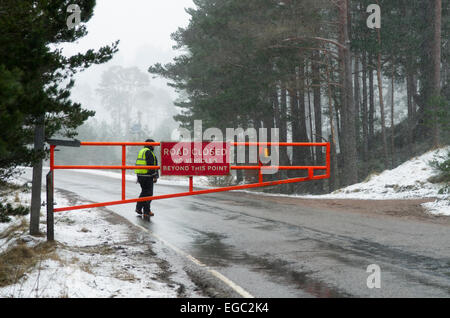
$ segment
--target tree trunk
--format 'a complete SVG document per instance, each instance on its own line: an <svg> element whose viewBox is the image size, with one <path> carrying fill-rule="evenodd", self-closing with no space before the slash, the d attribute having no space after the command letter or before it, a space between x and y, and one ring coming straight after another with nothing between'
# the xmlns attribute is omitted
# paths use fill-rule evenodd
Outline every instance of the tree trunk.
<svg viewBox="0 0 450 318"><path fill-rule="evenodd" d="M329 191L331 192L335 190L339 187L339 179L337 155L336 144L336 140L334 124L334 119L332 101L333 101L332 97L331 82L330 57L328 56L326 68L327 74L327 85L329 114L331 138L331 178L329 182Z"/></svg>
<svg viewBox="0 0 450 318"><path fill-rule="evenodd" d="M296 141L304 142L309 142L307 131L306 111L305 98L305 62L304 58L300 58L299 69L297 81L298 97L298 115L297 119L299 122L299 140ZM311 163L309 149L304 147L295 147L299 156L299 161L302 165L306 165Z"/></svg>
<svg viewBox="0 0 450 318"><path fill-rule="evenodd" d="M360 89L360 67L359 69L360 64L359 60L360 60L358 56L355 56L354 66L354 91L355 113L355 122L356 136L358 146L360 143L360 106L361 102Z"/></svg>
<svg viewBox="0 0 450 318"><path fill-rule="evenodd" d="M395 163L395 134L394 115L394 99L395 94L394 90L395 70L395 66L393 62L392 67L391 90L391 141L391 167L393 170Z"/></svg>
<svg viewBox="0 0 450 318"><path fill-rule="evenodd" d="M346 130L348 126L347 121L347 106L346 75L345 77L346 67L345 47L339 47L338 51L339 53L339 82L341 89L339 97L339 101L335 100L336 116L336 122L338 137L339 148L341 159L345 161L348 153L346 139L347 134ZM346 41L344 28L346 29L347 14L345 5L347 0L339 0L339 24L340 28L339 33L339 42L345 46L345 41ZM345 167L343 171L339 170L340 175L342 176L341 181L341 185L346 185L348 184L343 176L346 172Z"/></svg>
<svg viewBox="0 0 450 318"><path fill-rule="evenodd" d="M434 107L430 103L435 92L435 60L434 58L436 53L435 42L436 32L435 28L436 24L435 22L436 16L435 8L436 0L431 0L427 1L419 1L420 10L416 13L420 18L424 26L421 30L420 61L419 68L420 66L419 78L420 82L419 89L419 95L415 96L418 107L418 111L416 115L416 131L418 136L425 136L431 138L431 143L434 144Z"/></svg>
<svg viewBox="0 0 450 318"><path fill-rule="evenodd" d="M321 97L321 86L319 62L320 62L320 51L314 52L312 54L312 60L311 69L312 73L313 93L314 122L314 133L312 130L311 133L315 136L314 140L317 142L321 142L325 141L322 135L322 120ZM324 165L323 147L314 147L315 161L315 165ZM317 187L318 193L323 193L324 189L324 181L320 179L317 183Z"/></svg>
<svg viewBox="0 0 450 318"><path fill-rule="evenodd" d="M408 140L407 144L409 145L408 150L409 148L409 155L412 156L415 152L414 130L415 124L415 117L413 109L415 107L414 104L414 100L413 95L415 94L413 86L414 86L413 83L414 77L411 71L407 70L406 80L407 80L407 95L408 117Z"/></svg>
<svg viewBox="0 0 450 318"><path fill-rule="evenodd" d="M281 85L281 89L280 96L281 94L280 107L280 141L283 142L287 142L287 103L286 88L283 82ZM280 161L282 165L290 165L290 162L287 150L289 148L285 147L280 147Z"/></svg>
<svg viewBox="0 0 450 318"><path fill-rule="evenodd" d="M378 35L378 42L380 47L380 51L378 53L377 76L378 82L379 100L380 106L381 128L382 139L383 149L383 156L384 168L387 169L388 167L388 151L386 135L385 115L385 111L383 97L383 93L381 69L381 33L380 29L377 29Z"/></svg>
<svg viewBox="0 0 450 318"><path fill-rule="evenodd" d="M292 141L296 142L300 142L299 132L300 128L299 127L298 117L299 117L297 92L296 88L292 88L288 88L289 96L290 116L291 121L292 137ZM293 147L292 156L292 165L300 165L299 159L299 155L296 149L297 147ZM295 173L291 174L295 176Z"/></svg>
<svg viewBox="0 0 450 318"><path fill-rule="evenodd" d="M438 97L441 93L441 74L440 70L441 64L441 30L442 8L442 0L434 0L434 36L433 59L433 82L434 96ZM438 106L436 102L433 111L433 143L434 147L438 147L440 142L439 130L438 113Z"/></svg>
<svg viewBox="0 0 450 318"><path fill-rule="evenodd" d="M311 142L314 142L313 121L313 117L311 105L311 93L310 86L311 88L310 80L309 76L305 76L307 84L307 88L308 106L308 113L309 133L309 138ZM310 154L311 162L315 162L315 147L310 147ZM308 71L308 66L307 69Z"/></svg>
<svg viewBox="0 0 450 318"><path fill-rule="evenodd" d="M415 96L417 95L418 89L417 90L418 76L414 74L412 76L412 107L412 112L415 123L414 121L415 127L413 128L416 128L418 115L418 104L417 104Z"/></svg>
<svg viewBox="0 0 450 318"><path fill-rule="evenodd" d="M320 142L324 141L322 134L322 120L321 97L321 90L320 71L318 62L320 61L320 52L313 53L312 75L314 88L313 86L313 99L314 109L315 131L315 137L316 142ZM319 164L323 163L323 155L321 147L316 147L316 163Z"/></svg>
<svg viewBox="0 0 450 318"><path fill-rule="evenodd" d="M369 148L372 152L373 148L374 134L374 126L375 104L375 95L374 84L373 63L372 65L373 61L372 55L370 55L369 60L369 68L368 66L369 74L369 107L368 120L369 142Z"/></svg>
<svg viewBox="0 0 450 318"><path fill-rule="evenodd" d="M368 174L368 105L367 82L367 54L364 52L362 59L362 89L363 93L362 100L362 123L363 137L362 142L364 170L364 174Z"/></svg>
<svg viewBox="0 0 450 318"><path fill-rule="evenodd" d="M348 18L349 0L342 0L340 12L343 33L342 37L346 48L343 50L344 58L344 93L345 107L343 107L345 112L345 118L344 123L346 127L344 130L345 136L344 140L345 146L344 165L345 185L353 184L358 182L358 175L357 156L356 141L355 118L355 106L353 96L352 69L352 55L350 49L349 29Z"/></svg>

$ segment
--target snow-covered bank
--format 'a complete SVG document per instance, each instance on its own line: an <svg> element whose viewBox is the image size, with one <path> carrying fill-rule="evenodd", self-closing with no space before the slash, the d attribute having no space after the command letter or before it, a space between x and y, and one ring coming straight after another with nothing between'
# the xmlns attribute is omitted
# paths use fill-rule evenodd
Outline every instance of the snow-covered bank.
<svg viewBox="0 0 450 318"><path fill-rule="evenodd" d="M422 206L430 213L438 215L450 215L450 194L439 194L438 191L444 187L444 183L432 183L428 180L438 173L430 164L432 161L443 162L442 156L446 155L450 150L450 146L436 150L430 151L418 157L416 157L391 170L386 170L377 175L372 175L363 182L346 187L329 194L321 195L288 195L260 193L262 195L275 195L313 199L349 199L372 200L410 199L433 198L437 198L435 202L424 203Z"/></svg>
<svg viewBox="0 0 450 318"><path fill-rule="evenodd" d="M428 180L439 173L429 164L433 161L442 162L442 157L446 155L450 150L450 145L436 150L430 151L418 157L416 157L391 170L386 170L377 175L372 175L362 182L335 191L329 194L321 195L289 195L283 194L258 192L257 195L291 197L313 199L343 199L376 200L413 199L430 198L437 198L434 202L425 203L421 205L430 213L437 215L445 215L450 216L450 194L439 194L439 190L446 185L442 183L433 183ZM253 191L243 190L245 192L255 194Z"/></svg>
<svg viewBox="0 0 450 318"><path fill-rule="evenodd" d="M450 150L450 146L438 150L430 151L418 157L416 157L391 170L386 170L378 175L371 175L368 179L363 182L340 189L327 196L336 198L341 197L351 198L350 197L369 199L399 199L431 197L439 196L438 191L445 185L432 183L429 181L430 177L434 176L438 173L429 163L435 160L442 162L440 156L444 156Z"/></svg>
<svg viewBox="0 0 450 318"><path fill-rule="evenodd" d="M429 164L433 161L443 162L442 157L450 151L450 147L446 147L436 150L430 151L418 157L416 157L391 170L386 170L378 175L372 175L366 181L343 188L327 195L314 196L314 197L327 198L378 199L400 199L437 198L436 202L422 204L429 212L435 214L450 215L450 199L449 194L438 194L439 190L445 186L441 183L431 183L429 179L439 173Z"/></svg>
<svg viewBox="0 0 450 318"><path fill-rule="evenodd" d="M92 209L79 212L55 214L55 251L44 257L36 252L37 247L45 243L46 237L33 237L28 234L28 226L29 215L22 217L11 217L12 221L8 223L0 223L0 253L22 245L34 252L39 259L35 266L14 284L0 288L0 298L12 297L41 298L66 297L75 298L102 298L111 297L156 298L179 297L179 291L184 289L181 285L168 279L167 275L159 265L160 260L152 249L153 243L149 237L139 233L131 224L119 220L111 221L108 213L99 209ZM29 204L30 193L16 191L2 197L1 202ZM59 206L70 206L68 199L56 191L55 200ZM46 233L45 216L45 206L41 212L40 232ZM182 285L190 283L183 280Z"/></svg>

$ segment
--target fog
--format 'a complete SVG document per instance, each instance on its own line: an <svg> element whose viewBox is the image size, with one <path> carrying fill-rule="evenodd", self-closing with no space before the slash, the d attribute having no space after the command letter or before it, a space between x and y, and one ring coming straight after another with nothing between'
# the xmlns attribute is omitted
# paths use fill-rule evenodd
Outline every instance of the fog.
<svg viewBox="0 0 450 318"><path fill-rule="evenodd" d="M189 15L185 12L185 8L194 7L192 0L151 1L147 0L97 0L93 18L86 24L89 34L75 43L67 44L61 46L64 55L69 56L92 49L96 49L120 40L119 50L110 62L100 65L93 65L87 70L75 76L76 84L72 91L72 100L82 104L83 108L96 111L96 115L85 124L97 127L88 129L80 127L80 138L86 137L81 132L111 125L112 135L103 134L90 136L90 138L114 140L139 139L149 135L153 137L170 136L171 131L179 125L173 120L173 116L177 113L177 109L173 104L177 97L173 89L167 86L165 79L153 78L147 71L150 66L159 62L164 64L172 61L172 59L180 53L172 48L175 43L169 36L180 27L186 27L189 22ZM138 90L134 89L130 96L125 92L115 92L122 95L120 100L128 100L121 105L116 97L115 101L127 116L127 123L114 122L114 112L118 111L110 105L108 99L98 91L102 81L102 75L112 69L124 72L128 71L148 78L148 82Z"/></svg>

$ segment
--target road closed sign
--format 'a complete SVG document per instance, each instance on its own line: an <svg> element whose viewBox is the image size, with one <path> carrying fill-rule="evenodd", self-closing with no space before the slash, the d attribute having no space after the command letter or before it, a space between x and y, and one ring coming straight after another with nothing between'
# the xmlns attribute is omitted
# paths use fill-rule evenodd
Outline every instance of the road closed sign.
<svg viewBox="0 0 450 318"><path fill-rule="evenodd" d="M222 176L230 174L230 148L228 143L224 142L161 142L161 175L166 176Z"/></svg>

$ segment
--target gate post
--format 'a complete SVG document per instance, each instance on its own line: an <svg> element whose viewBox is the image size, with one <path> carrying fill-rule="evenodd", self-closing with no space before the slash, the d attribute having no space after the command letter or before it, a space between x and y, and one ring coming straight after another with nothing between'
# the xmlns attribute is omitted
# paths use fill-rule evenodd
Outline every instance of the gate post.
<svg viewBox="0 0 450 318"><path fill-rule="evenodd" d="M47 174L46 178L47 210L47 241L54 241L54 191L53 176L53 172L52 170Z"/></svg>

